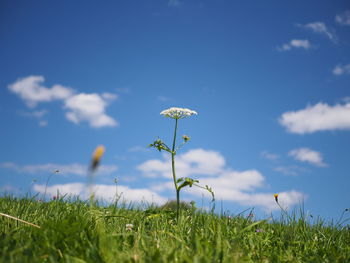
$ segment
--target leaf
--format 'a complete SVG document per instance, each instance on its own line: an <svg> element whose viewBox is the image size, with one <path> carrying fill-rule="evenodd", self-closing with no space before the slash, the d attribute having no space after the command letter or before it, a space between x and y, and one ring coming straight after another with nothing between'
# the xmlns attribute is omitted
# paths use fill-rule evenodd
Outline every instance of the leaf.
<svg viewBox="0 0 350 263"><path fill-rule="evenodd" d="M183 182L178 188L179 191L182 188L187 186L192 187L193 184L195 183L199 183L199 181L191 178L185 177L187 178L181 178L177 181L182 182Z"/></svg>
<svg viewBox="0 0 350 263"><path fill-rule="evenodd" d="M256 222L255 222L241 230L240 233L242 233L249 230L255 226L266 221L267 220L261 220Z"/></svg>
<svg viewBox="0 0 350 263"><path fill-rule="evenodd" d="M179 183L184 181L186 179L183 177L179 178L178 178L176 182Z"/></svg>

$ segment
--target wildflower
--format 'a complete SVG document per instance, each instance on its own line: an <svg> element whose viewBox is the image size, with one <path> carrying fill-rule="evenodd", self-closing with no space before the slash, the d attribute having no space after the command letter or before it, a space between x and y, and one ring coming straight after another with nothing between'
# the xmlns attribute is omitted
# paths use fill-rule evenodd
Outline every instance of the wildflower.
<svg viewBox="0 0 350 263"><path fill-rule="evenodd" d="M256 229L256 231L254 232L259 233L264 232L264 230L262 229Z"/></svg>
<svg viewBox="0 0 350 263"><path fill-rule="evenodd" d="M275 201L278 203L278 196L280 196L276 193L277 194L274 194Z"/></svg>
<svg viewBox="0 0 350 263"><path fill-rule="evenodd" d="M100 160L103 155L105 151L105 149L103 145L99 145L95 150L92 158L91 169L94 170L98 167Z"/></svg>
<svg viewBox="0 0 350 263"><path fill-rule="evenodd" d="M184 141L185 142L186 142L190 140L190 137L186 135L183 135L182 137Z"/></svg>
<svg viewBox="0 0 350 263"><path fill-rule="evenodd" d="M251 212L250 212L247 217L247 219L251 220L252 218L253 220L254 214Z"/></svg>
<svg viewBox="0 0 350 263"><path fill-rule="evenodd" d="M197 112L186 108L184 108L173 107L162 111L160 114L166 116L164 117L169 117L175 119L180 119L194 115L197 115Z"/></svg>
<svg viewBox="0 0 350 263"><path fill-rule="evenodd" d="M131 231L133 228L133 224L126 224L126 229L127 231Z"/></svg>

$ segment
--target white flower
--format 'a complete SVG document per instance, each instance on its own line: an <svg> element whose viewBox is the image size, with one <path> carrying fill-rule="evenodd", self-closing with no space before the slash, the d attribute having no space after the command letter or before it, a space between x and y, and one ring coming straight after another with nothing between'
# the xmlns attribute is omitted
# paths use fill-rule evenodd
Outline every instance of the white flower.
<svg viewBox="0 0 350 263"><path fill-rule="evenodd" d="M131 231L133 228L133 224L126 224L126 229L127 231Z"/></svg>
<svg viewBox="0 0 350 263"><path fill-rule="evenodd" d="M169 117L175 119L180 119L194 115L197 115L197 112L186 108L184 108L173 107L162 111L160 114L166 116L164 117Z"/></svg>

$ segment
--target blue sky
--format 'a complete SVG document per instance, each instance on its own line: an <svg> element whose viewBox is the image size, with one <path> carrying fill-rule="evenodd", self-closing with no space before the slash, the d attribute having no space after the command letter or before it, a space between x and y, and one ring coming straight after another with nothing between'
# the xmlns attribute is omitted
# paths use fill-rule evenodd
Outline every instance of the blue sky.
<svg viewBox="0 0 350 263"><path fill-rule="evenodd" d="M236 213L253 206L260 217L278 210L273 198L273 193L279 193L282 206L292 208L303 202L306 212L335 220L349 204L350 108L350 5L347 0L321 1L140 0L100 1L12 1L0 2L0 116L1 120L0 183L1 191L21 195L29 192L43 194L48 176L57 168L60 172L51 177L47 191L51 197L57 192L86 196L86 168L96 146L102 144L107 148L95 180L97 196L110 200L115 194L114 178L118 178L118 189L125 199L135 201L145 200L160 203L175 197L171 182L169 157L146 147L158 136L170 144L174 124L173 120L159 115L161 111L170 107L183 107L197 111L199 115L179 121L179 135L187 134L192 138L177 154L178 175L200 179L200 183L212 186L217 198L217 206L223 205L224 209ZM209 206L210 197L204 191L185 191L182 198Z"/></svg>

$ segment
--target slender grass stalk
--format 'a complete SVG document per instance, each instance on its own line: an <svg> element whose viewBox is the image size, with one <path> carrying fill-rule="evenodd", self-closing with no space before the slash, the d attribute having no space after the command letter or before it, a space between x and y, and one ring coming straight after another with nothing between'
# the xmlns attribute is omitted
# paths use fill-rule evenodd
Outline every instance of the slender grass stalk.
<svg viewBox="0 0 350 263"><path fill-rule="evenodd" d="M37 225L26 221L10 215L2 213L0 213L0 215L14 220L30 225L34 227L41 228L41 227Z"/></svg>
<svg viewBox="0 0 350 263"><path fill-rule="evenodd" d="M44 201L46 196L47 190L47 189L49 181L53 175L59 173L59 170L55 170L55 171L51 173L48 177L47 181L46 182L44 194L43 199Z"/></svg>

